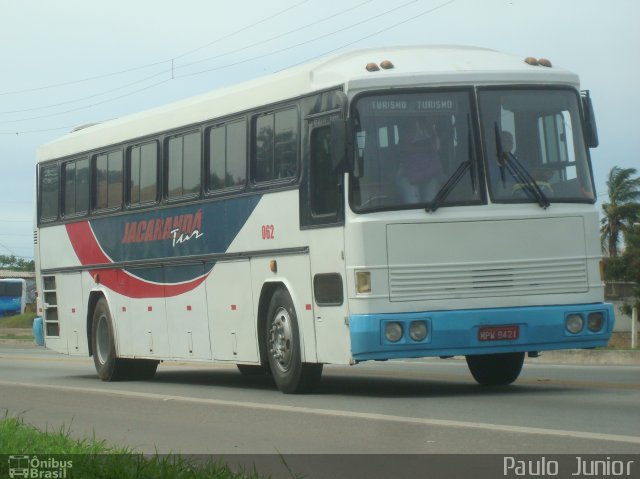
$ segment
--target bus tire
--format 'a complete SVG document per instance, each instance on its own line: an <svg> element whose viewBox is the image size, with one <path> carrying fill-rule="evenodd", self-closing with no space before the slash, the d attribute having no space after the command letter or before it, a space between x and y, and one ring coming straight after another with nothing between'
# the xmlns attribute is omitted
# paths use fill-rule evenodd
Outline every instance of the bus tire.
<svg viewBox="0 0 640 479"><path fill-rule="evenodd" d="M266 322L266 345L268 361L272 376L279 390L285 393L301 393L306 392L316 386L321 377L323 365L314 363L302 363L301 358L301 346L296 312L289 293L285 288L281 287L274 292L269 305Z"/></svg>
<svg viewBox="0 0 640 479"><path fill-rule="evenodd" d="M483 386L502 386L510 384L517 379L521 371L524 361L524 353L502 353L500 354L476 355L466 356L467 364L472 375L477 382Z"/></svg>
<svg viewBox="0 0 640 479"><path fill-rule="evenodd" d="M113 331L113 324L107 302L104 298L100 298L97 302L93 313L92 324L92 345L93 357L96 370L101 380L106 381L117 381L127 378L127 361L116 357L115 337Z"/></svg>

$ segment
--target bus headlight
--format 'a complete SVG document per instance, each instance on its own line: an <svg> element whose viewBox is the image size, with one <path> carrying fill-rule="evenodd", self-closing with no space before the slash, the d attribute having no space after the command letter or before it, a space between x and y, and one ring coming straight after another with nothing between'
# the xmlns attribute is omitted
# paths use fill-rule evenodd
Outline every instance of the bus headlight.
<svg viewBox="0 0 640 479"><path fill-rule="evenodd" d="M566 317L565 324L566 328L570 333L575 334L579 333L582 329L584 325L584 320L581 314L570 314Z"/></svg>
<svg viewBox="0 0 640 479"><path fill-rule="evenodd" d="M412 339L417 342L422 341L425 339L428 333L428 328L426 322L422 321L411 321L409 328L409 334Z"/></svg>
<svg viewBox="0 0 640 479"><path fill-rule="evenodd" d="M599 332L603 328L604 322L604 316L602 312L593 312L588 315L588 323L587 323L589 331L594 332Z"/></svg>
<svg viewBox="0 0 640 479"><path fill-rule="evenodd" d="M403 334L403 329L401 324L397 322L388 322L385 326L384 331L385 337L388 341L392 342L396 342L400 340Z"/></svg>

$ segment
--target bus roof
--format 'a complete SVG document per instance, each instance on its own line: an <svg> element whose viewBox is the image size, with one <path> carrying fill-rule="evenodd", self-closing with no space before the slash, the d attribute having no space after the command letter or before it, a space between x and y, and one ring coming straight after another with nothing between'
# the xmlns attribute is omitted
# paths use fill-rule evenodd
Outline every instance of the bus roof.
<svg viewBox="0 0 640 479"><path fill-rule="evenodd" d="M425 85L535 83L569 84L578 88L578 76L562 69L526 64L523 56L516 56L478 47L437 45L433 46L416 46L369 48L323 58L266 76L183 100L150 110L101 123L87 125L45 145L38 150L37 160L41 161L68 156L177 128L225 116L322 90L342 86L348 92L356 92L365 89ZM380 64L385 60L391 61L393 68L368 71L365 66L370 63Z"/></svg>

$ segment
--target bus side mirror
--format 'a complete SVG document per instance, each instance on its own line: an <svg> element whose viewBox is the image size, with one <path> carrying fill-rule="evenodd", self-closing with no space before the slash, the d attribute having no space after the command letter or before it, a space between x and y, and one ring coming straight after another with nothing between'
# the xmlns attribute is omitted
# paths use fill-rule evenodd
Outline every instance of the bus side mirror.
<svg viewBox="0 0 640 479"><path fill-rule="evenodd" d="M348 120L336 119L331 121L331 148L332 168L335 173L353 172L353 150L352 146L353 130L351 124Z"/></svg>
<svg viewBox="0 0 640 479"><path fill-rule="evenodd" d="M593 106L588 90L586 90L581 92L581 97L584 114L585 128L585 138L586 146L590 148L596 148L599 144L597 128Z"/></svg>

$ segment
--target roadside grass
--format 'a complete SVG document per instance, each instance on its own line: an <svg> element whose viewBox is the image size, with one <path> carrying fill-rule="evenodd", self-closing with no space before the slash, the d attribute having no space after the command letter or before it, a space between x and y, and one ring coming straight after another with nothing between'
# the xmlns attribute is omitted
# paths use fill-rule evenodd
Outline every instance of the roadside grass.
<svg viewBox="0 0 640 479"><path fill-rule="evenodd" d="M0 339L12 340L23 341L31 341L34 339L33 335L18 335L10 333L6 333L8 334L0 334Z"/></svg>
<svg viewBox="0 0 640 479"><path fill-rule="evenodd" d="M228 479L258 479L266 477L258 474L256 470L234 472L224 463L210 459L203 461L197 461L174 454L164 455L146 456L128 447L111 447L104 441L94 439L75 439L70 436L70 430L63 428L52 431L47 430L43 432L26 423L20 418L9 417L8 412L0 421L0 455L37 457L41 462L52 456L60 463L72 463L66 470L66 478L100 478L115 477L127 479L158 478L205 478ZM9 465L8 461L0 461L0 477L8 477Z"/></svg>
<svg viewBox="0 0 640 479"><path fill-rule="evenodd" d="M23 313L25 314L4 317L0 317L0 328L32 328L34 319L37 315L34 313Z"/></svg>

